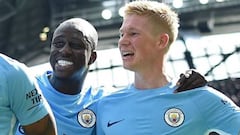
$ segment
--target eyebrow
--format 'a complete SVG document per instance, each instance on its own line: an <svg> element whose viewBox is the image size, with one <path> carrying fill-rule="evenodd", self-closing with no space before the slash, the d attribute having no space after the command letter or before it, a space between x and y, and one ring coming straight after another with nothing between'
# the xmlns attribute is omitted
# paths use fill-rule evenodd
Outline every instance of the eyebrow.
<svg viewBox="0 0 240 135"><path fill-rule="evenodd" d="M127 31L140 31L140 30L134 27L131 27L127 28ZM125 30L122 28L120 28L119 31L121 33Z"/></svg>

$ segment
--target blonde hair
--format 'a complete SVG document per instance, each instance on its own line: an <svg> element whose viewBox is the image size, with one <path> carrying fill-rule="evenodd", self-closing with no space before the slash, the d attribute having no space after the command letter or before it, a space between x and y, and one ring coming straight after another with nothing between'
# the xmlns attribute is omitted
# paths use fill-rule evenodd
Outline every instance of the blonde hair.
<svg viewBox="0 0 240 135"><path fill-rule="evenodd" d="M139 0L135 1L133 1L129 3L124 6L124 16L128 15L135 14L142 16L147 16L153 25L154 29L158 31L158 32L162 30L162 31L166 32L169 36L169 47L176 39L178 34L179 20L178 15L167 5L166 4L155 1Z"/></svg>

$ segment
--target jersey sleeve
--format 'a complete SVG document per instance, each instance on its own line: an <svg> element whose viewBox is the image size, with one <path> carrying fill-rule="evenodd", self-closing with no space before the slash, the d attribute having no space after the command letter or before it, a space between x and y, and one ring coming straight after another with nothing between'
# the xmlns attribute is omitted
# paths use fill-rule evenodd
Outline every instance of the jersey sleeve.
<svg viewBox="0 0 240 135"><path fill-rule="evenodd" d="M238 134L240 131L240 108L235 104L234 104L232 100L220 92L209 87L204 87L208 90L201 91L203 92L198 95L198 98L194 99L194 102L197 106L203 117L204 118L209 129L207 132L217 132L220 134L232 134L230 135Z"/></svg>
<svg viewBox="0 0 240 135"><path fill-rule="evenodd" d="M39 120L44 117L48 113L47 108L47 104L40 91L37 86L36 79L32 76L28 70L29 70L26 66L22 65L18 66L20 67L15 67L15 68L8 72L6 79L7 79L8 90L9 94L8 95L10 106L19 121L21 125L27 125L35 122Z"/></svg>

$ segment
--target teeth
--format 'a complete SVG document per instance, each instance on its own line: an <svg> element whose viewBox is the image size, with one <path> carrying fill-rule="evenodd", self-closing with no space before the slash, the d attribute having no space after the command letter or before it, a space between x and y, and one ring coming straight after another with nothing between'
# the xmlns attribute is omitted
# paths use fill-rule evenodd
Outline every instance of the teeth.
<svg viewBox="0 0 240 135"><path fill-rule="evenodd" d="M132 52L123 52L122 55L124 56L132 54Z"/></svg>
<svg viewBox="0 0 240 135"><path fill-rule="evenodd" d="M73 63L69 61L62 60L58 60L57 63L61 66L66 66L74 64Z"/></svg>

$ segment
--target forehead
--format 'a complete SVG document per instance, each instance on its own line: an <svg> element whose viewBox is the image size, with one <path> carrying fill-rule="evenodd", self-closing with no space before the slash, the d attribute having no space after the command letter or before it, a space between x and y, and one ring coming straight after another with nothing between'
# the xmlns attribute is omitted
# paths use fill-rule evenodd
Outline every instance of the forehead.
<svg viewBox="0 0 240 135"><path fill-rule="evenodd" d="M84 31L80 28L82 27L77 27L74 25L60 25L55 31L53 35L53 38L61 35L68 36L69 38L69 36L77 38L78 37L82 37L86 35L86 33L84 33Z"/></svg>
<svg viewBox="0 0 240 135"><path fill-rule="evenodd" d="M145 16L133 14L132 15L128 15L123 18L123 22L121 26L120 31L124 30L139 29L143 29L148 28L149 24L148 26L149 23L148 18Z"/></svg>

